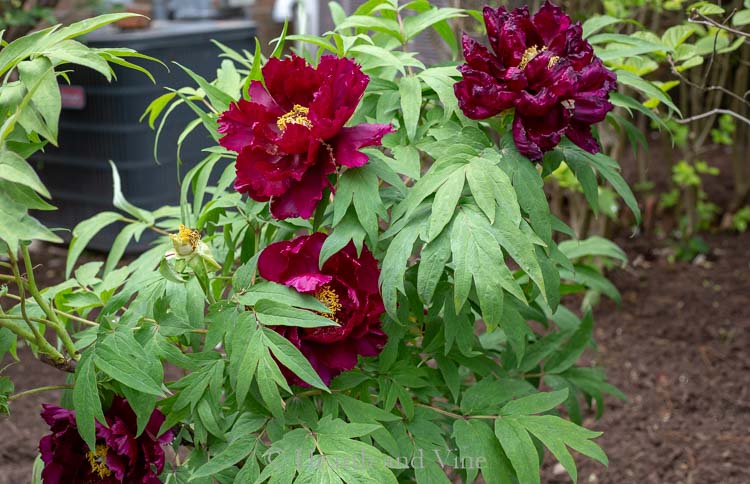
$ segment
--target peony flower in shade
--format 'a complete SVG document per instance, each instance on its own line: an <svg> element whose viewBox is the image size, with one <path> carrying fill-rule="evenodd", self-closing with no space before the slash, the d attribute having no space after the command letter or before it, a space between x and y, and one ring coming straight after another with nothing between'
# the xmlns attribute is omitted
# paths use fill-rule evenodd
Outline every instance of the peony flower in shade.
<svg viewBox="0 0 750 484"><path fill-rule="evenodd" d="M366 246L358 257L354 246L351 242L339 252L330 257L320 270L318 262L321 248L327 236L321 232L308 236L300 236L293 240L274 243L263 249L258 261L258 269L261 276L267 280L283 284L300 292L313 295L331 311L323 315L335 321L339 325L313 328L278 326L273 328L292 342L306 357L325 383L329 384L333 377L356 366L358 356L375 356L379 354L388 339L381 327L380 317L385 310L378 286L379 270L376 260ZM308 386L289 372L285 371L288 381L302 386Z"/></svg>
<svg viewBox="0 0 750 484"><path fill-rule="evenodd" d="M364 165L369 158L358 149L380 144L383 136L393 131L391 125L361 124L351 127L343 127L354 113L370 80L351 59L323 56L318 66L313 68L300 57L293 55L282 60L271 58L262 69L265 85L254 80L249 87L250 101L242 100L233 104L219 118L220 145L237 153L235 189L258 201L271 201L271 214L278 219L294 217L308 218L312 215L326 188L330 186L328 178L339 166L356 167Z"/></svg>
<svg viewBox="0 0 750 484"><path fill-rule="evenodd" d="M599 151L599 145L591 131L591 125L602 121L613 107L608 100L608 93L616 89L616 76L596 57L590 44L582 38L581 23L575 23L558 7L547 1L536 14L530 15L527 6L509 12L503 6L496 9L487 6L483 10L491 51L464 34L462 42L466 63L458 67L464 78L453 86L463 113L471 119L485 119L510 109L515 109L512 131L516 146L522 154L538 162L545 152L554 148L564 136L588 152L595 153Z"/></svg>
<svg viewBox="0 0 750 484"><path fill-rule="evenodd" d="M158 478L164 468L165 454L162 446L172 441L173 435L171 429L158 437L158 432L166 417L158 410L154 411L144 431L139 437L135 436L137 430L136 415L124 399L116 397L105 415L108 427L96 422L96 446L92 451L80 436L76 425L75 412L52 405L43 405L42 417L50 427L51 433L40 440L39 448L44 466L42 477L44 484L58 484L98 482L111 483L138 483L157 484L161 482Z"/></svg>

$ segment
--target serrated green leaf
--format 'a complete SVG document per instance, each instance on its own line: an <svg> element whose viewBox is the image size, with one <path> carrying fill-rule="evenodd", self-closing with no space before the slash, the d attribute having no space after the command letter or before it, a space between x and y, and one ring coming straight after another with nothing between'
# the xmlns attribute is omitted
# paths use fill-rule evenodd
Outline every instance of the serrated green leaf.
<svg viewBox="0 0 750 484"><path fill-rule="evenodd" d="M526 396L512 401L503 406L500 413L504 416L519 415L531 415L546 412L555 408L564 402L568 397L568 389L551 392L541 392Z"/></svg>
<svg viewBox="0 0 750 484"><path fill-rule="evenodd" d="M560 277L577 283L585 286L589 288L600 292L619 304L622 303L620 294L615 285L613 284L595 268L583 265L576 265L575 270L571 271L563 268L560 272Z"/></svg>
<svg viewBox="0 0 750 484"><path fill-rule="evenodd" d="M391 422L401 420L400 416L393 414L373 405L356 399L340 393L334 393L333 397L341 406L347 416L352 422L363 423Z"/></svg>
<svg viewBox="0 0 750 484"><path fill-rule="evenodd" d="M493 182L492 177L487 176L486 167L476 163L471 163L466 171L466 177L474 200L487 217L490 223L494 223L497 205L495 184Z"/></svg>
<svg viewBox="0 0 750 484"><path fill-rule="evenodd" d="M456 8L434 8L425 12L405 17L403 23L406 40L409 41L426 29L440 22L453 18L463 17L463 10Z"/></svg>
<svg viewBox="0 0 750 484"><path fill-rule="evenodd" d="M565 445L606 465L608 461L606 456L599 446L590 440L599 436L601 432L593 432L555 416L545 415L543 416L527 416L517 417L517 422L542 442L547 447L566 469L575 482L577 475L575 463Z"/></svg>
<svg viewBox="0 0 750 484"><path fill-rule="evenodd" d="M627 254L613 242L597 235L584 240L570 240L561 242L558 247L563 254L570 259L573 260L589 256L601 256L610 258L621 261L623 263L627 263Z"/></svg>
<svg viewBox="0 0 750 484"><path fill-rule="evenodd" d="M271 447L265 453L262 460L268 463L256 481L257 484L270 480L274 483L287 483L291 484L297 471L306 464L308 456L312 455L315 449L315 441L312 435L305 429L297 428L283 434L281 438L272 443Z"/></svg>
<svg viewBox="0 0 750 484"><path fill-rule="evenodd" d="M259 321L266 326L290 326L306 328L312 328L330 326L339 326L336 322L331 319L308 310L294 308L286 304L267 299L260 299L255 303L254 310Z"/></svg>
<svg viewBox="0 0 750 484"><path fill-rule="evenodd" d="M377 59L377 62L368 62L368 68L372 69L385 66L397 68L402 75L406 74L404 63L389 50L379 46L367 44L360 44L350 48L348 52L352 52L366 55L372 57L372 59Z"/></svg>
<svg viewBox="0 0 750 484"><path fill-rule="evenodd" d="M429 220L428 241L434 240L451 220L463 190L464 184L464 178L463 173L458 173L450 177L437 191L432 206L431 215Z"/></svg>
<svg viewBox="0 0 750 484"><path fill-rule="evenodd" d="M80 223L74 228L66 263L66 277L70 277L70 274L78 258L92 238L103 229L113 223L122 219L120 214L113 212L102 212Z"/></svg>
<svg viewBox="0 0 750 484"><path fill-rule="evenodd" d="M413 142L416 138L417 126L420 117L422 101L422 86L419 78L411 75L401 78L399 86L399 93L401 100L401 108L406 132L409 140Z"/></svg>
<svg viewBox="0 0 750 484"><path fill-rule="evenodd" d="M250 435L242 436L232 441L219 453L212 457L209 462L199 467L192 475L190 481L212 476L234 465L255 451L257 439L256 435Z"/></svg>
<svg viewBox="0 0 750 484"><path fill-rule="evenodd" d="M560 145L566 160L574 159L579 160L587 164L596 169L598 173L608 181L624 201L636 218L636 222L640 223L641 212L636 199L627 183L619 172L619 166L616 161L601 153L594 155L572 145L572 143L565 142Z"/></svg>
<svg viewBox="0 0 750 484"><path fill-rule="evenodd" d="M232 333L231 346L231 352L229 362L229 376L235 387L237 401L240 405L244 402L253 380L262 354L265 349L263 343L262 333L256 329L256 324L251 313L242 313L236 320Z"/></svg>
<svg viewBox="0 0 750 484"><path fill-rule="evenodd" d="M383 260L379 283L384 304L387 312L392 318L397 319L397 292L405 293L404 282L404 275L407 268L407 264L412 252L415 243L419 234L419 226L415 224L408 225L396 235L390 245Z"/></svg>
<svg viewBox="0 0 750 484"><path fill-rule="evenodd" d="M582 25L583 33L583 38L586 39L592 35L609 26L622 22L623 20L618 18L606 15L596 15L586 20Z"/></svg>
<svg viewBox="0 0 750 484"><path fill-rule="evenodd" d="M681 115L680 111L667 94L652 83L628 71L621 69L616 70L618 83L631 87L643 93L649 98L653 98L657 99L679 115Z"/></svg>
<svg viewBox="0 0 750 484"><path fill-rule="evenodd" d="M21 156L14 152L4 149L0 150L0 178L29 187L38 193L50 199L50 194L34 170Z"/></svg>
<svg viewBox="0 0 750 484"><path fill-rule="evenodd" d="M356 15L352 15L347 17L336 26L336 31L339 31L350 28L371 30L385 33L399 40L400 44L404 42L399 24L394 20L374 16Z"/></svg>
<svg viewBox="0 0 750 484"><path fill-rule="evenodd" d="M96 436L95 419L106 425L97 386L96 373L94 366L93 351L88 351L83 354L76 367L76 381L73 390L73 401L76 411L76 422L79 433L90 449L95 448Z"/></svg>
<svg viewBox="0 0 750 484"><path fill-rule="evenodd" d="M142 393L132 389L126 385L121 385L122 394L125 396L129 405L136 415L137 428L135 437L139 437L143 432L150 421L158 398L154 395Z"/></svg>
<svg viewBox="0 0 750 484"><path fill-rule="evenodd" d="M365 230L360 224L355 214L354 210L350 209L339 224L334 227L333 231L326 239L321 249L319 257L319 267L322 267L328 259L352 242L360 254L363 246L364 239L366 235Z"/></svg>
<svg viewBox="0 0 750 484"><path fill-rule="evenodd" d="M515 420L504 418L498 418L495 422L495 434L513 467L520 483L529 484L540 484L540 466L536 449L528 433L524 427Z"/></svg>
<svg viewBox="0 0 750 484"><path fill-rule="evenodd" d="M130 330L112 333L97 344L94 360L98 368L115 380L136 390L158 396L164 396L161 387L163 379L163 368L155 355L149 355L135 339Z"/></svg>
<svg viewBox="0 0 750 484"><path fill-rule="evenodd" d="M454 421L453 430L453 437L459 450L462 461L466 463L467 473L466 482L474 482L480 467L486 484L505 484L513 481L513 468L489 425L479 420L458 420ZM481 459L481 465L478 464Z"/></svg>
<svg viewBox="0 0 750 484"><path fill-rule="evenodd" d="M314 297L310 295L301 293L290 287L270 281L261 281L249 287L245 293L236 296L237 300L241 303L248 306L254 306L261 300L270 300L278 303L325 313L330 311L327 307Z"/></svg>
<svg viewBox="0 0 750 484"><path fill-rule="evenodd" d="M136 207L126 200L122 192L121 180L115 164L110 160L109 162L112 169L113 179L113 205L118 208L142 221L147 225L154 225L154 218L151 213L142 209Z"/></svg>
<svg viewBox="0 0 750 484"><path fill-rule="evenodd" d="M39 83L31 102L39 112L46 123L48 133L51 135L50 142L57 145L58 123L62 105L60 91L52 64L48 58L42 56L19 63L18 68L21 80L28 90Z"/></svg>
<svg viewBox="0 0 750 484"><path fill-rule="evenodd" d="M418 268L417 287L417 291L421 300L425 303L431 302L437 285L445 271L446 265L451 256L450 234L447 230L442 232L439 236L424 246L421 252L420 261Z"/></svg>
<svg viewBox="0 0 750 484"><path fill-rule="evenodd" d="M593 319L591 312L589 310L583 319L580 325L572 335L566 345L557 352L552 354L545 362L544 367L545 373L550 374L554 374L562 372L570 368L579 358L592 339Z"/></svg>
<svg viewBox="0 0 750 484"><path fill-rule="evenodd" d="M328 391L327 387L313 368L307 358L291 343L285 338L273 330L267 328L263 328L263 332L265 344L280 363L281 363L301 379L312 386L323 390Z"/></svg>

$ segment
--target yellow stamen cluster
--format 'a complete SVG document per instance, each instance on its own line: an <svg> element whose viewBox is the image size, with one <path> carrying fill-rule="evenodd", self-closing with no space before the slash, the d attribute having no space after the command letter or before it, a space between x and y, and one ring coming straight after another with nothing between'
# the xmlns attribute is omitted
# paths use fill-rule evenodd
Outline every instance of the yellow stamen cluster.
<svg viewBox="0 0 750 484"><path fill-rule="evenodd" d="M524 70L528 63L532 61L536 57L547 50L547 46L542 46L541 49L535 45L526 49L523 54L520 62L517 67L521 70ZM548 62L547 67L549 70L553 67L559 62L560 58L559 56L552 56Z"/></svg>
<svg viewBox="0 0 750 484"><path fill-rule="evenodd" d="M544 45L540 50L535 44L525 50L523 54L520 62L517 67L521 70L524 70L528 63L532 60L537 56L546 50L548 48Z"/></svg>
<svg viewBox="0 0 750 484"><path fill-rule="evenodd" d="M86 455L88 461L92 469L92 471L98 475L100 479L111 476L111 472L106 463L106 459L108 451L108 447L105 445L96 445L95 452L89 451Z"/></svg>
<svg viewBox="0 0 750 484"><path fill-rule="evenodd" d="M201 238L201 236L199 232L193 229L191 229L181 224L180 223L178 235L174 236L178 239L178 241L184 244L189 244L194 250L197 246Z"/></svg>
<svg viewBox="0 0 750 484"><path fill-rule="evenodd" d="M312 128L312 124L308 118L309 108L296 104L292 107L292 110L278 118L277 123L278 128L283 132L289 124L295 124L304 126L308 128Z"/></svg>
<svg viewBox="0 0 750 484"><path fill-rule="evenodd" d="M330 312L329 314L321 313L321 315L334 321L338 321L335 315L342 307L339 296L329 285L324 285L314 293L314 297L327 307Z"/></svg>
<svg viewBox="0 0 750 484"><path fill-rule="evenodd" d="M197 248L201 238L200 233L181 224L178 233L169 235L178 254L182 256L188 255L194 252Z"/></svg>

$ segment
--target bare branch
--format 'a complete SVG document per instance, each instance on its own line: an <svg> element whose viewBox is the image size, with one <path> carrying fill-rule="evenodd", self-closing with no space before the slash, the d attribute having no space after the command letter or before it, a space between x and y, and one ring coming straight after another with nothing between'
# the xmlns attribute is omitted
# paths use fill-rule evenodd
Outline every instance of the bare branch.
<svg viewBox="0 0 750 484"><path fill-rule="evenodd" d="M700 85L692 81L681 73L678 69L671 54L670 53L667 57L669 63L673 74L678 77L681 81L690 86L705 91L719 91L739 101L750 105L750 102L746 98L750 91L746 92L744 97L734 93L734 92L722 86L714 85L708 86L704 84Z"/></svg>
<svg viewBox="0 0 750 484"><path fill-rule="evenodd" d="M691 13L691 17L688 21L692 23L715 27L735 34L746 38L750 38L750 33L735 29L728 26L723 23L718 22L714 20L709 17L702 14L695 9ZM695 20L700 19L702 20Z"/></svg>
<svg viewBox="0 0 750 484"><path fill-rule="evenodd" d="M674 119L674 121L680 124L685 124L719 114L726 114L731 116L750 126L750 119L747 118L735 112L730 110L717 108L701 114L687 118L681 119Z"/></svg>

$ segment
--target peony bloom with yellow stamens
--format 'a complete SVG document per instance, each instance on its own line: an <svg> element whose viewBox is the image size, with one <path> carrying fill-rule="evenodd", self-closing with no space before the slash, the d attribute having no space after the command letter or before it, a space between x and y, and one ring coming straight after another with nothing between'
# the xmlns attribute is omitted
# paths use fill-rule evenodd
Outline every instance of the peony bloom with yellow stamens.
<svg viewBox="0 0 750 484"><path fill-rule="evenodd" d="M599 145L592 133L591 125L603 121L613 106L608 99L609 93L616 89L616 77L594 54L593 48L582 36L581 23L575 23L558 7L547 1L535 15L530 14L527 6L509 12L504 8L485 7L483 13L490 46L493 52L467 36L463 36L463 47L466 64L459 67L464 79L455 84L454 91L464 114L471 119L485 119L514 108L513 137L519 151L532 160L539 161L545 152L554 148L564 135L583 149L592 153L599 152Z"/></svg>
<svg viewBox="0 0 750 484"><path fill-rule="evenodd" d="M116 396L105 415L108 427L96 421L96 449L90 450L78 433L75 412L52 405L43 405L42 417L50 427L51 433L40 440L39 448L44 466L41 477L45 484L87 483L91 482L157 484L161 482L158 477L163 470L165 462L163 446L174 440L172 430L158 436L159 430L166 417L158 410L154 411L142 434L136 437L137 421L135 414L125 399Z"/></svg>
<svg viewBox="0 0 750 484"><path fill-rule="evenodd" d="M310 66L300 57L292 55L284 59L271 58L262 69L265 84L254 80L249 87L250 101L242 100L232 105L219 119L220 145L237 153L235 188L256 201L271 201L271 214L278 219L297 217L309 218L322 198L324 190L330 185L328 178L339 166L356 167L364 165L368 160L367 156L359 151L363 147L379 145L383 136L393 130L390 125L366 124L344 127L354 113L370 80L352 60L323 55L317 67Z"/></svg>
<svg viewBox="0 0 750 484"><path fill-rule="evenodd" d="M308 359L323 381L328 385L333 377L356 366L358 356L377 356L388 339L381 329L380 317L385 312L378 286L379 270L376 260L368 249L364 246L359 257L352 243L328 259L320 270L318 264L321 248L326 238L326 234L316 233L309 236L302 236L292 240L274 243L264 249L258 260L258 269L261 276L267 280L283 284L315 297L329 309L329 313L321 314L337 322L337 326L306 328L279 326L273 328L292 342ZM308 386L289 371L284 371L289 383Z"/></svg>

